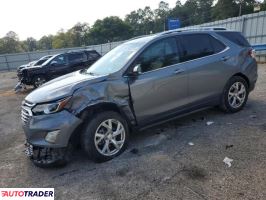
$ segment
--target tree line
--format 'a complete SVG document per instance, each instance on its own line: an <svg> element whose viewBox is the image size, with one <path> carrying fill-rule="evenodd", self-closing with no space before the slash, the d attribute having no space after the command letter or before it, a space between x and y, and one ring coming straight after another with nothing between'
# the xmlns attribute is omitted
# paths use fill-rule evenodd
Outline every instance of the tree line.
<svg viewBox="0 0 266 200"><path fill-rule="evenodd" d="M16 33L10 30L3 38L0 38L0 54L24 52L31 51L83 46L119 41L129 39L129 38L163 31L167 29L166 22L167 18L180 18L181 27L206 23L212 21L225 19L255 12L254 8L260 7L260 10L266 10L266 0L263 2L259 2L255 0L188 0L183 4L178 0L174 8L170 8L168 3L163 1L160 2L158 8L153 10L148 6L143 9L136 10L126 15L124 19L114 16L107 17L101 20L97 20L91 27L88 23L78 23L70 29L66 31L60 30L54 35L50 35L44 36L38 40L30 37L25 40L21 41Z"/></svg>

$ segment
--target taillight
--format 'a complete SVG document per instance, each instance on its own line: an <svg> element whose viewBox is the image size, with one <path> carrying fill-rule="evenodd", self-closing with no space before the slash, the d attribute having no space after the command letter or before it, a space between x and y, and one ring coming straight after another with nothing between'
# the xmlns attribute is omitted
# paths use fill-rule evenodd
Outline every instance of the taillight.
<svg viewBox="0 0 266 200"><path fill-rule="evenodd" d="M252 58L256 58L256 54L254 49L250 49L248 53L248 55L252 57Z"/></svg>

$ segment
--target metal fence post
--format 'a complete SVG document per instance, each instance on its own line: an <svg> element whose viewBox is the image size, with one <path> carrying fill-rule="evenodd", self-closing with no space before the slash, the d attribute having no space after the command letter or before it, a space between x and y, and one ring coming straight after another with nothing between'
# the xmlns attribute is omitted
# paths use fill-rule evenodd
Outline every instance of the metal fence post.
<svg viewBox="0 0 266 200"><path fill-rule="evenodd" d="M9 72L10 70L10 68L7 58L6 54L4 57L5 57L6 65Z"/></svg>
<svg viewBox="0 0 266 200"><path fill-rule="evenodd" d="M100 47L101 55L103 55L102 44L100 44Z"/></svg>
<svg viewBox="0 0 266 200"><path fill-rule="evenodd" d="M246 17L243 17L242 20L241 27L241 31L244 36L246 34L244 33L245 31Z"/></svg>

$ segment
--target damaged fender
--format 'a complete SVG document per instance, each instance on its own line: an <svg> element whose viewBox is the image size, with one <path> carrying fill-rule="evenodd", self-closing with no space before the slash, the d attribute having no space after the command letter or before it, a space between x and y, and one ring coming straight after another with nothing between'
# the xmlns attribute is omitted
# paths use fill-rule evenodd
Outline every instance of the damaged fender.
<svg viewBox="0 0 266 200"><path fill-rule="evenodd" d="M69 103L68 108L73 114L77 116L82 114L85 111L89 111L95 108L100 108L107 105L114 106L118 108L123 117L125 117L130 126L134 126L137 124L132 105L127 79L126 78L122 80L114 80L110 81L107 79L91 85L87 87L81 87L80 89L76 90L74 94Z"/></svg>

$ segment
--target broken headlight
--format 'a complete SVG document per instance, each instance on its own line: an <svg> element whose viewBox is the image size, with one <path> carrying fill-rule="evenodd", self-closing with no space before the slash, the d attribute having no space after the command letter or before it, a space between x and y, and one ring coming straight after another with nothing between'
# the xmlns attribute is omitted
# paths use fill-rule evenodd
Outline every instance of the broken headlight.
<svg viewBox="0 0 266 200"><path fill-rule="evenodd" d="M33 114L35 115L50 114L58 112L64 109L64 108L70 99L72 97L68 97L66 98L65 98L61 100L51 103L43 104L37 104L32 110Z"/></svg>

